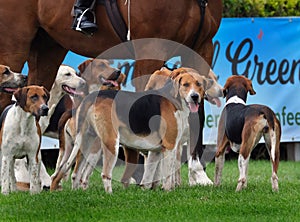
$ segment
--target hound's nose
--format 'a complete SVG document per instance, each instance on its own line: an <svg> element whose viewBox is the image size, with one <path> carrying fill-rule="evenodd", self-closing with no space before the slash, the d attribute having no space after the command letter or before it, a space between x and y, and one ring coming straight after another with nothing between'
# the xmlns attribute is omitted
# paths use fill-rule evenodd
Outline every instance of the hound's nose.
<svg viewBox="0 0 300 222"><path fill-rule="evenodd" d="M196 103L197 101L198 103L199 95L195 93L194 92L191 96L192 100Z"/></svg>
<svg viewBox="0 0 300 222"><path fill-rule="evenodd" d="M43 104L40 108L41 112L41 116L47 116L48 115L49 107L45 104Z"/></svg>
<svg viewBox="0 0 300 222"><path fill-rule="evenodd" d="M86 85L86 81L84 80L80 80L79 84L79 88L84 88Z"/></svg>

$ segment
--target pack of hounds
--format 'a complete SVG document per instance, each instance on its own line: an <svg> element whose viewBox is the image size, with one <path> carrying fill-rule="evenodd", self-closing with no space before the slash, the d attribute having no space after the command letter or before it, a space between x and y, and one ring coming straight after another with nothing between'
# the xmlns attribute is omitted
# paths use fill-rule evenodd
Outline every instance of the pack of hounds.
<svg viewBox="0 0 300 222"><path fill-rule="evenodd" d="M135 182L133 178L140 154L145 158L143 175L139 185L145 189L152 189L159 186L168 191L181 184L180 170L183 145L187 146L188 179L190 185L220 185L225 158L225 154L228 147L239 153L238 161L239 175L236 192L246 188L248 165L251 153L262 137L269 153L272 167L271 183L273 191L279 191L277 174L279 162L281 130L280 124L274 113L269 107L262 105L246 105L247 96L256 94L250 80L243 76L229 76L223 88L218 84L216 75L211 69L206 75L188 67L183 67L172 70L165 68L158 70L151 75L143 92L131 92L120 89L127 76L109 65L109 61L102 59L89 59L78 66L80 75L70 66L61 65L50 92L42 86L27 86L27 76L12 71L6 65L0 65L0 91L11 94L14 102L1 113L1 127L0 139L1 147L1 192L6 195L17 190L29 190L32 195L44 189L56 190L62 188L62 182L71 178L73 189L88 189L89 179L102 156L102 181L106 192L112 193L112 173L117 161L120 149L124 149L125 169L121 181L126 187ZM215 177L213 182L209 179L199 158L195 159L191 157L189 114L198 112L200 102L205 99L214 105L221 106L220 97L224 97L226 101L218 124L217 149L215 156ZM41 135L49 135L59 139L59 153L55 171L50 177L41 159ZM62 113L54 130L49 126L59 103L64 100Z"/></svg>

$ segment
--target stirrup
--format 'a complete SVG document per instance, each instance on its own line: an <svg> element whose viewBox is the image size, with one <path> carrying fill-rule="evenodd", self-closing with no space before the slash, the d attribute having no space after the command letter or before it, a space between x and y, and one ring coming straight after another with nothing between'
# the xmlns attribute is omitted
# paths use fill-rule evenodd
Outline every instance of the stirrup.
<svg viewBox="0 0 300 222"><path fill-rule="evenodd" d="M77 24L75 28L75 30L83 33L87 35L91 35L91 36L95 33L93 32L86 32L84 29L80 28L80 27L82 20L87 12L88 12L92 13L93 17L93 23L96 24L96 16L94 11L90 10L90 8L86 8L88 9L85 9L79 17L76 22L77 22ZM87 16L86 17L87 19Z"/></svg>

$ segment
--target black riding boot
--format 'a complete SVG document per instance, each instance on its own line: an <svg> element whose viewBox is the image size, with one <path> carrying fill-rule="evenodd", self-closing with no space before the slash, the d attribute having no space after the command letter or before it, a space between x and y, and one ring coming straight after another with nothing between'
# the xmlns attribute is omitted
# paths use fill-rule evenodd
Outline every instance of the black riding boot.
<svg viewBox="0 0 300 222"><path fill-rule="evenodd" d="M97 31L98 28L96 24L96 19L94 11L93 6L95 0L76 0L75 4L74 5L74 18L73 23L71 28L77 31L79 31L87 35L93 35L95 31Z"/></svg>

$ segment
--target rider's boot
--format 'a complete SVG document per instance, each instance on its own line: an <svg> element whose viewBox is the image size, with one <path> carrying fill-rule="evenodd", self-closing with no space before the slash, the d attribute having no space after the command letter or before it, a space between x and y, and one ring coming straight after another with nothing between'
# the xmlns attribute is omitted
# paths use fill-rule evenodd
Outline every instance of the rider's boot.
<svg viewBox="0 0 300 222"><path fill-rule="evenodd" d="M97 31L98 27L96 23L96 19L93 7L94 3L95 0L76 0L74 6L74 18L73 23L71 28L75 30L83 33L87 35L92 35Z"/></svg>

